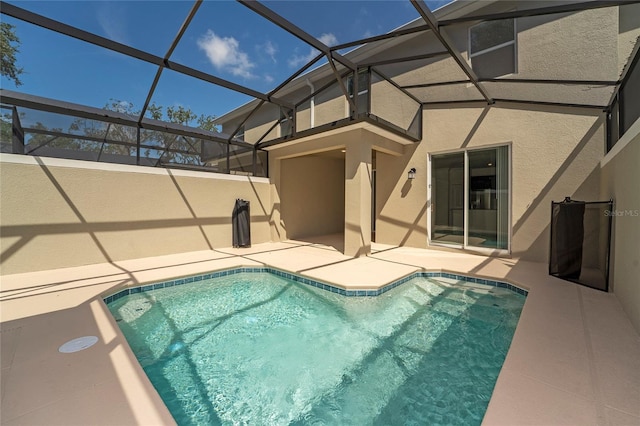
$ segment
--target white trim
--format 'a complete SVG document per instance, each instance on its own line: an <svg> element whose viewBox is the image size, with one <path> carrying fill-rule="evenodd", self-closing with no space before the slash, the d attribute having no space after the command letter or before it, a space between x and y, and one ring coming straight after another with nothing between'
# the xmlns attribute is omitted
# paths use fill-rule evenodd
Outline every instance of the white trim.
<svg viewBox="0 0 640 426"><path fill-rule="evenodd" d="M510 146L514 143L511 141L507 141L503 142L495 143L465 148L457 148L445 150L430 152L429 155L437 155L453 153L459 153L466 150L469 151L473 151L500 147L509 145Z"/></svg>
<svg viewBox="0 0 640 426"><path fill-rule="evenodd" d="M463 248L467 248L469 246L468 241L469 217L469 186L470 178L469 163L468 150L464 148L463 157L463 194L464 192L463 201Z"/></svg>
<svg viewBox="0 0 640 426"><path fill-rule="evenodd" d="M465 250L464 246L463 244L459 244L447 242L435 242L431 241L431 246L436 247L450 248L452 249Z"/></svg>
<svg viewBox="0 0 640 426"><path fill-rule="evenodd" d="M432 154L428 153L427 156L427 207L427 246L431 246L431 212L433 207L431 189L432 191L432 175L431 170L432 158Z"/></svg>
<svg viewBox="0 0 640 426"><path fill-rule="evenodd" d="M427 164L428 168L427 175L427 189L428 193L427 198L430 202L429 207L427 210L427 242L428 246L450 248L464 250L464 244L459 244L448 242L439 242L431 240L432 230L431 212L433 203L432 184L433 181L432 176L432 159L434 155L440 155L458 153L463 152L459 149L452 149L454 150L449 150L431 153L428 153L428 160ZM464 234L464 222L463 224L463 236ZM463 209L464 207L464 201L463 203ZM465 221L466 219L466 213L465 216Z"/></svg>
<svg viewBox="0 0 640 426"><path fill-rule="evenodd" d="M508 225L509 229L508 236L508 245L507 250L510 255L512 252L512 233L513 221L512 217L513 205L513 177L512 173L513 171L512 150L513 144L511 140L507 145L508 147L508 158L509 162L508 167L508 182L509 186L508 201Z"/></svg>
<svg viewBox="0 0 640 426"><path fill-rule="evenodd" d="M497 50L510 45L515 44L515 40L513 40L486 49L473 53L469 53L469 57L471 58L487 53Z"/></svg>
<svg viewBox="0 0 640 426"><path fill-rule="evenodd" d="M211 172L195 171L189 170L160 168L144 166L97 162L78 160L15 154L2 153L0 156L0 165L5 164L21 164L39 166L58 167L106 171L124 173L135 173L170 176L192 177L204 179L223 180L239 181L261 183L270 183L269 178L240 175L234 175Z"/></svg>
<svg viewBox="0 0 640 426"><path fill-rule="evenodd" d="M477 246L473 246L469 245L461 248L466 252L470 252L482 255L490 256L503 257L507 257L511 255L509 251L502 249L489 248Z"/></svg>
<svg viewBox="0 0 640 426"><path fill-rule="evenodd" d="M619 154L640 132L640 117L634 123L623 135L616 143L610 151L604 156L600 162L600 167L602 168L609 162Z"/></svg>

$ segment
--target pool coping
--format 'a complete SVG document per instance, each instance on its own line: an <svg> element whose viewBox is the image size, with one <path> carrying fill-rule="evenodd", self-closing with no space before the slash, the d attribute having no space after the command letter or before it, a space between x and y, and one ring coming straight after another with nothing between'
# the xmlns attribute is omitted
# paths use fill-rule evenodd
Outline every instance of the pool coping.
<svg viewBox="0 0 640 426"><path fill-rule="evenodd" d="M5 297L1 300L3 357L3 423L41 424L74 419L80 424L95 421L95 413L109 406L122 408L104 413L103 420L116 424L176 424L136 359L103 298L129 288L244 267L272 267L346 289L345 283L352 283L351 290L368 288L367 282L374 283L376 289L416 272L435 272L512 283L528 292L514 337L489 403L482 424L595 424L604 419L613 424L637 424L640 418L637 402L640 395L640 338L613 293L603 293L549 276L547 264L517 259L509 260L417 248L378 246L379 250L370 257L349 259L324 244L317 247L309 242L288 241L257 246L248 251L233 248L189 253L1 277ZM73 363L58 353L58 345L82 335L98 335L102 340L89 350L75 354Z"/></svg>
<svg viewBox="0 0 640 426"><path fill-rule="evenodd" d="M507 281L498 280L442 271L415 271L381 286L376 289L361 289L353 290L331 283L316 279L309 278L299 274L293 273L275 267L261 267L241 266L216 270L202 274L183 276L163 281L140 284L122 289L116 292L110 292L100 295L103 301L108 304L130 294L136 294L154 290L173 287L243 273L267 273L347 297L376 297L415 278L448 278L469 283L485 285L500 288L504 288L526 297L529 290Z"/></svg>

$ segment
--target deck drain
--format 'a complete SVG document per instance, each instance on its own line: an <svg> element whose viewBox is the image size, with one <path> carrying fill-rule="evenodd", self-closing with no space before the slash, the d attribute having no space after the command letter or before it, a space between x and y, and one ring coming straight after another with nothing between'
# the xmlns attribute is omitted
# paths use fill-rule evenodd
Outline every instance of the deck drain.
<svg viewBox="0 0 640 426"><path fill-rule="evenodd" d="M59 347L59 352L64 353L72 353L80 351L88 348L94 345L99 339L95 336L84 336L69 341L65 343Z"/></svg>

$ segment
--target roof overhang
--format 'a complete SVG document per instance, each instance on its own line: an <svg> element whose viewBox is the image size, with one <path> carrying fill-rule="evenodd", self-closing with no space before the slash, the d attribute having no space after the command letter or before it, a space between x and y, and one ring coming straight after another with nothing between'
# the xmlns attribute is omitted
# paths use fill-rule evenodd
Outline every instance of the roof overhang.
<svg viewBox="0 0 640 426"><path fill-rule="evenodd" d="M370 122L364 120L309 135L301 137L266 148L272 158L283 159L342 149L346 147L347 142L358 140L366 141L372 144L374 150L395 156L403 156L407 146L412 146L414 142L391 131L382 128Z"/></svg>

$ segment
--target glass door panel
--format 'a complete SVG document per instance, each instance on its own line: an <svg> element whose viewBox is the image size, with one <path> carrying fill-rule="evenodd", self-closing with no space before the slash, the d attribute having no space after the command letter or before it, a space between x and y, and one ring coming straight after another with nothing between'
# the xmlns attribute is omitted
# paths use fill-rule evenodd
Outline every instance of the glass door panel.
<svg viewBox="0 0 640 426"><path fill-rule="evenodd" d="M457 246L504 250L509 250L509 146L495 148L472 150L449 154L431 156L431 243Z"/></svg>
<svg viewBox="0 0 640 426"><path fill-rule="evenodd" d="M468 235L467 242L469 246L500 249L508 249L508 146L491 149L468 151L468 174L469 178L468 187L469 198L468 211Z"/></svg>
<svg viewBox="0 0 640 426"><path fill-rule="evenodd" d="M460 245L464 244L464 154L460 153L432 156L431 187L431 241L435 243Z"/></svg>

